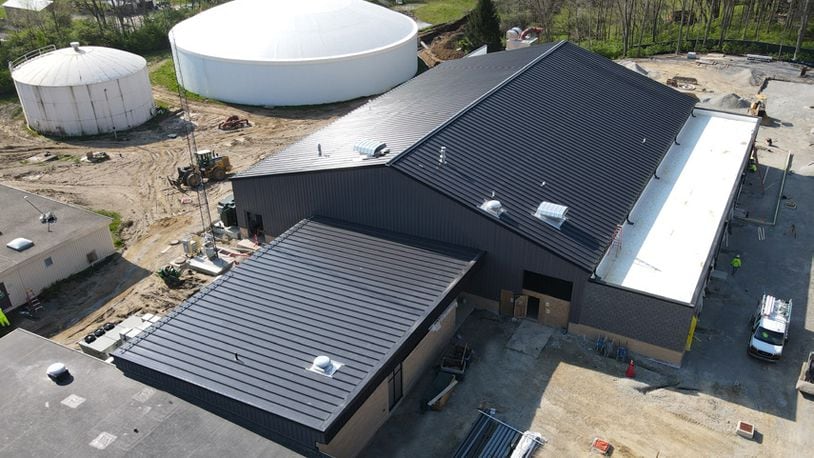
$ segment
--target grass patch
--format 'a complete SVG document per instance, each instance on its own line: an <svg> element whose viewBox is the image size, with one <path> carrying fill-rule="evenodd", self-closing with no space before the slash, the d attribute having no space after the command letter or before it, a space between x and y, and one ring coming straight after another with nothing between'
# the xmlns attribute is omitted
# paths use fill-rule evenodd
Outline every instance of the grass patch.
<svg viewBox="0 0 814 458"><path fill-rule="evenodd" d="M476 0L428 0L422 5L415 9L414 13L417 19L435 25L454 21L461 18L476 6Z"/></svg>
<svg viewBox="0 0 814 458"><path fill-rule="evenodd" d="M19 100L17 96L16 92L12 92L0 95L0 104L4 104L19 103ZM22 110L20 107L20 112L21 114ZM0 9L1 12L3 10L1 9Z"/></svg>
<svg viewBox="0 0 814 458"><path fill-rule="evenodd" d="M113 219L109 225L109 229L113 237L114 246L118 249L124 246L124 243L121 236L123 230L128 224L122 224L121 215L115 211L103 210L93 210L96 213Z"/></svg>
<svg viewBox="0 0 814 458"><path fill-rule="evenodd" d="M80 162L80 158L73 155L67 154L62 154L57 156L57 160L79 164Z"/></svg>
<svg viewBox="0 0 814 458"><path fill-rule="evenodd" d="M174 64L170 58L150 71L150 80L153 85L157 85L175 93L180 89L176 78L176 74ZM205 100L203 97L185 90L185 94L188 100L196 101L200 102Z"/></svg>
<svg viewBox="0 0 814 458"><path fill-rule="evenodd" d="M163 60L172 58L172 54L170 50L160 50L156 51L152 51L141 55L147 60L148 65L152 65Z"/></svg>

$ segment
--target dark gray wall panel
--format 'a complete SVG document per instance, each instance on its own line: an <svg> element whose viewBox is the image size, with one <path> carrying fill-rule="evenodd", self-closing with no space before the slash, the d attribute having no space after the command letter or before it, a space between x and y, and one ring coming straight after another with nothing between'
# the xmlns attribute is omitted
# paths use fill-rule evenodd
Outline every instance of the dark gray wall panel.
<svg viewBox="0 0 814 458"><path fill-rule="evenodd" d="M584 285L584 296L578 323L625 336L675 351L683 351L686 341L694 309L691 307L626 290L589 281Z"/></svg>
<svg viewBox="0 0 814 458"><path fill-rule="evenodd" d="M465 290L497 301L500 289L522 290L523 269L574 282L571 317L578 316L582 285L588 277L589 273L491 220L490 216L476 209L467 208L389 167L380 166L343 170L333 170L292 175L280 175L239 179L232 182L238 209L239 225L246 226L246 211L262 214L267 235L279 235L303 218L315 215L326 216L485 251L477 269L464 286Z"/></svg>

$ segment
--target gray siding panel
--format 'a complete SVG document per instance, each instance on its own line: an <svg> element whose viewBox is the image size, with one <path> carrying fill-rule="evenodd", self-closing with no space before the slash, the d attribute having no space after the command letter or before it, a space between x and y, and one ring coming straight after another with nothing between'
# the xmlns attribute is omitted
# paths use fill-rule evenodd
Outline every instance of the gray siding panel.
<svg viewBox="0 0 814 458"><path fill-rule="evenodd" d="M522 289L523 269L573 282L574 286L572 300L571 317L578 316L582 286L590 273L553 254L537 244L496 223L487 215L476 209L468 208L389 167L380 166L343 170L333 170L293 175L280 175L240 179L232 182L238 209L239 225L246 227L246 211L262 215L266 232L275 237L303 218L317 215L352 221L362 224L461 246L476 247L485 252L476 271L472 273L463 289L478 295L497 300L501 289L508 289L518 292Z"/></svg>
<svg viewBox="0 0 814 458"><path fill-rule="evenodd" d="M691 320L694 311L693 307L590 281L585 285L583 302L578 323L582 324L683 353Z"/></svg>

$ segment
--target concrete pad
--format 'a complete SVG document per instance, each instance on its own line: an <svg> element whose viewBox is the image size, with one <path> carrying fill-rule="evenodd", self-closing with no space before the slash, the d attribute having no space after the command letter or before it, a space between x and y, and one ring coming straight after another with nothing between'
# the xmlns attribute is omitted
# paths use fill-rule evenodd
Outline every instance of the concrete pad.
<svg viewBox="0 0 814 458"><path fill-rule="evenodd" d="M507 343L506 348L537 358L545 347L554 332L554 328L544 326L529 320L523 320Z"/></svg>
<svg viewBox="0 0 814 458"><path fill-rule="evenodd" d="M198 256L189 260L189 268L207 275L216 276L223 274L232 266L232 263L219 258L212 260L209 259L204 256Z"/></svg>

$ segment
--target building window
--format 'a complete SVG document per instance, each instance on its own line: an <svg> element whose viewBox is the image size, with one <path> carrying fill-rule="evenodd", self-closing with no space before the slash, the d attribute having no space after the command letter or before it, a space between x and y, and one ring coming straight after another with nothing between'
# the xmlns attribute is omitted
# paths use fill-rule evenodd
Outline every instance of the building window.
<svg viewBox="0 0 814 458"><path fill-rule="evenodd" d="M48 257L44 259L44 263L45 267L50 267L53 263L53 261L51 257Z"/></svg>
<svg viewBox="0 0 814 458"><path fill-rule="evenodd" d="M402 397L403 395L402 366L400 363L394 370L388 380L389 398L389 410L392 410Z"/></svg>

